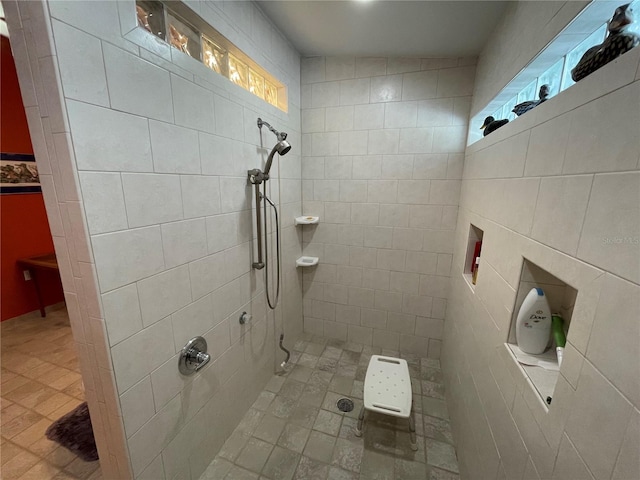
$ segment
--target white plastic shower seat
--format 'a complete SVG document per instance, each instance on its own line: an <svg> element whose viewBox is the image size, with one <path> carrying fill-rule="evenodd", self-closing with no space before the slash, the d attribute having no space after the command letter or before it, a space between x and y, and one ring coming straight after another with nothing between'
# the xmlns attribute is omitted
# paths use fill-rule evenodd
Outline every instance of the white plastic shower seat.
<svg viewBox="0 0 640 480"><path fill-rule="evenodd" d="M416 450L415 425L411 414L412 400L412 389L407 360L387 356L373 355L370 360L364 382L364 403L360 413L357 427L355 432L357 436L361 436L363 423L366 410L373 411L386 415L409 419L412 449Z"/></svg>

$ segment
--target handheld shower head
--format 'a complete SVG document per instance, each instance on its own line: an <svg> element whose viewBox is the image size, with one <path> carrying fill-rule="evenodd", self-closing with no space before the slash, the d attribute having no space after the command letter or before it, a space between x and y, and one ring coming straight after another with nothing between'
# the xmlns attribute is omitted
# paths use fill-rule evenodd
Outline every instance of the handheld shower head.
<svg viewBox="0 0 640 480"><path fill-rule="evenodd" d="M291 145L286 141L287 136L287 132L279 132L268 123L264 121L260 118L257 119L257 124L260 129L264 126L268 127L270 131L276 135L278 142L273 148L270 153L267 160L264 172L265 180L268 179L269 172L273 161L273 157L276 152L283 157L291 149Z"/></svg>
<svg viewBox="0 0 640 480"><path fill-rule="evenodd" d="M287 141L283 139L278 142L273 148L268 157L264 172L264 176L268 177L270 169L272 165L274 155L276 152L280 155L283 156L291 150L291 145Z"/></svg>

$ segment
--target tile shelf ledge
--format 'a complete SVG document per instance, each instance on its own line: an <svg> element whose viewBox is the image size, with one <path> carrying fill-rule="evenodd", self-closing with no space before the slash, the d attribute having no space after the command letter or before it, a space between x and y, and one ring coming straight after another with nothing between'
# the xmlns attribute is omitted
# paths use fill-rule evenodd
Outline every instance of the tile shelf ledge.
<svg viewBox="0 0 640 480"><path fill-rule="evenodd" d="M517 357L525 355L515 344L505 343L504 345L507 350L509 355L516 364L535 392L540 398L544 407L548 412L549 406L546 402L547 397L553 398L553 396L557 380L560 373L556 356L554 352L547 351L543 354L536 356L530 355L533 357L538 357L543 361L548 362L550 368L548 369L538 365L528 365L521 362Z"/></svg>

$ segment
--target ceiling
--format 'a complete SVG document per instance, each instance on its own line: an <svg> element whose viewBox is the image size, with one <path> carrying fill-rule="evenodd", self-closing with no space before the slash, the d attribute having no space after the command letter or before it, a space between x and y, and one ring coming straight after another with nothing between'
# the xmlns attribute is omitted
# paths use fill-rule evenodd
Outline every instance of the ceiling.
<svg viewBox="0 0 640 480"><path fill-rule="evenodd" d="M428 57L469 56L479 54L506 6L507 1L449 1L343 0L339 1L261 0L260 4L263 10L303 56L328 55L383 56L417 56Z"/></svg>

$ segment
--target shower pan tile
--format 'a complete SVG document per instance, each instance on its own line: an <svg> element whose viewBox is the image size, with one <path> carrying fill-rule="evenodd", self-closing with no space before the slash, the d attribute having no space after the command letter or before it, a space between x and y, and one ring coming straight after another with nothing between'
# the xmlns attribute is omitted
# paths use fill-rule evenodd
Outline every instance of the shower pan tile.
<svg viewBox="0 0 640 480"><path fill-rule="evenodd" d="M277 443L280 446L301 454L306 444L308 438L311 432L311 430L297 425L293 423L288 423L285 427Z"/></svg>
<svg viewBox="0 0 640 480"><path fill-rule="evenodd" d="M455 450L452 445L430 439L426 439L427 461L428 464L434 466L458 473L458 465Z"/></svg>
<svg viewBox="0 0 640 480"><path fill-rule="evenodd" d="M236 462L239 465L255 472L260 472L264 466L274 446L272 444L259 440L255 438L251 438L239 456Z"/></svg>
<svg viewBox="0 0 640 480"><path fill-rule="evenodd" d="M320 432L314 431L310 435L304 453L306 456L327 463L331 461L333 450L336 440L336 438Z"/></svg>
<svg viewBox="0 0 640 480"><path fill-rule="evenodd" d="M266 414L263 418L260 424L252 435L261 440L274 444L276 443L285 426L285 421L282 419L269 414Z"/></svg>
<svg viewBox="0 0 640 480"><path fill-rule="evenodd" d="M342 419L341 416L330 412L326 410L320 410L317 417L313 427L313 430L322 432L332 436L337 436L339 432Z"/></svg>
<svg viewBox="0 0 640 480"><path fill-rule="evenodd" d="M286 449L276 446L272 452L263 470L263 475L272 480L291 480L300 458L300 455Z"/></svg>
<svg viewBox="0 0 640 480"><path fill-rule="evenodd" d="M445 400L439 361L412 354L401 355L408 363L413 389L413 405L418 451L411 450L407 421L368 412L364 437L356 437L355 428L361 407L366 369L372 354L399 355L395 351L307 335L304 341L297 343L290 361L292 365L272 378L203 476L202 480L244 478L279 480L375 480L401 480L406 479L459 480L458 467ZM337 407L337 401L345 396L354 401L354 410L342 413ZM314 368L297 364L305 354L318 359ZM213 472L223 472L216 478Z"/></svg>
<svg viewBox="0 0 640 480"><path fill-rule="evenodd" d="M305 456L302 456L294 475L294 480L326 480L329 469L329 466Z"/></svg>

